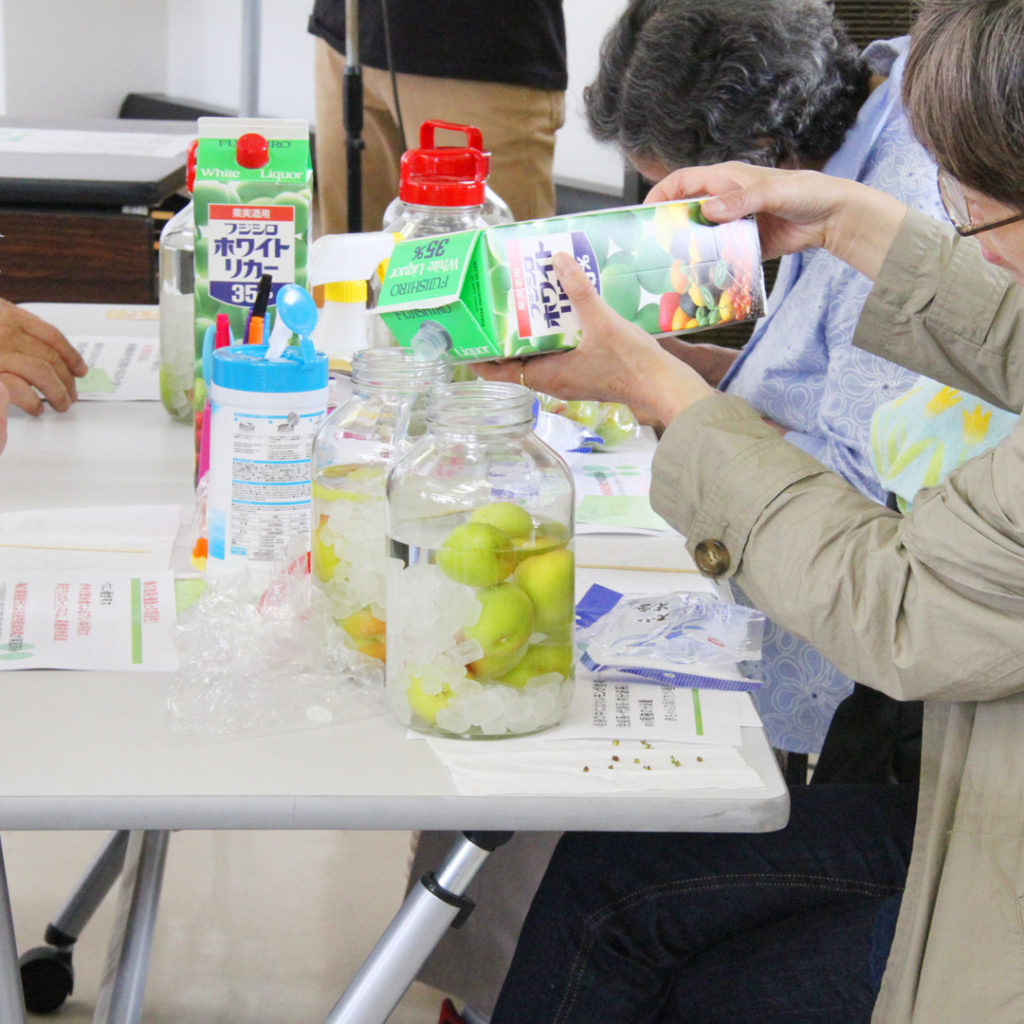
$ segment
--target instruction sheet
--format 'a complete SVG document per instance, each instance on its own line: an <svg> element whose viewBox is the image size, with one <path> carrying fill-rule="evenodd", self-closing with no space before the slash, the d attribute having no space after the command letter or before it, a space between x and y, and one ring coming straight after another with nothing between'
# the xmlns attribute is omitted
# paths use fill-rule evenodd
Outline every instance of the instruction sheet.
<svg viewBox="0 0 1024 1024"><path fill-rule="evenodd" d="M137 574L109 572L0 571L0 670L35 668L56 669L174 671L179 665L172 637L176 611L172 571Z"/></svg>

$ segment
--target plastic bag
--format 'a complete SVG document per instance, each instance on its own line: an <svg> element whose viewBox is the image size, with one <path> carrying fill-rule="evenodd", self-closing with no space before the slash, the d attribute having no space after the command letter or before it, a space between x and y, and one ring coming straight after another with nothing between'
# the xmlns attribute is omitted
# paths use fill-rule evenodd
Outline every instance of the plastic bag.
<svg viewBox="0 0 1024 1024"><path fill-rule="evenodd" d="M282 566L269 588L246 573L228 575L210 582L201 596L178 616L175 637L181 664L169 691L168 710L173 729L210 739L291 731L370 717L387 712L382 661L362 655L332 617L325 597L313 584L302 559L287 570Z"/></svg>
<svg viewBox="0 0 1024 1024"><path fill-rule="evenodd" d="M710 686L729 689L750 689L762 681L759 665L765 618L758 610L724 601L708 593L678 592L628 597L596 584L587 591L577 608L577 641L582 645L581 662L592 671L615 670L657 682L686 686Z"/></svg>
<svg viewBox="0 0 1024 1024"><path fill-rule="evenodd" d="M538 392L541 409L576 422L589 430L605 448L611 448L639 435L640 425L632 411L625 404L591 401L569 401Z"/></svg>

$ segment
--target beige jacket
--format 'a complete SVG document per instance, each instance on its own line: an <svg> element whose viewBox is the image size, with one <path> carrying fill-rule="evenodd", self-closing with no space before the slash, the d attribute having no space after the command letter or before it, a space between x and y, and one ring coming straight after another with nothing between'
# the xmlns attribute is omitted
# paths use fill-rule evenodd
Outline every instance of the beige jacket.
<svg viewBox="0 0 1024 1024"><path fill-rule="evenodd" d="M926 700L921 789L913 857L892 953L873 1017L875 1024L1019 1024L1024 1021L1024 420L999 447L962 465L942 486L921 493L908 517L901 517L864 498L806 454L787 444L738 398L715 395L686 410L666 430L655 458L652 504L683 535L698 562L736 581L769 616L816 643L845 673L895 697ZM1015 411L1024 407L1024 294L1005 273L985 262L973 240L960 240L936 220L910 213L859 320L855 344Z"/></svg>

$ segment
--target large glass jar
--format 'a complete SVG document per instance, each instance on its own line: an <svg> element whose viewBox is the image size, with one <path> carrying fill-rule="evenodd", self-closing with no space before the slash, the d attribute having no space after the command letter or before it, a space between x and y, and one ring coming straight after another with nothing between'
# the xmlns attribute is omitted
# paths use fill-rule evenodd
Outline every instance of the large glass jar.
<svg viewBox="0 0 1024 1024"><path fill-rule="evenodd" d="M363 349L353 353L351 392L323 423L313 443L312 574L328 595L334 616L364 654L385 660L385 480L394 457L425 432L427 397L434 384L450 379L450 370L444 362L418 359L407 349Z"/></svg>
<svg viewBox="0 0 1024 1024"><path fill-rule="evenodd" d="M167 412L178 421L188 423L193 421L193 388L196 377L194 291L194 258L195 238L193 205L191 201L168 221L161 232L159 244L159 344L160 356L159 379L161 400Z"/></svg>
<svg viewBox="0 0 1024 1024"><path fill-rule="evenodd" d="M452 737L500 737L534 732L557 724L571 699L573 687L574 556L573 551L574 484L564 460L533 433L533 394L521 385L468 380L439 386L430 397L427 434L396 461L388 477L387 510L388 557L386 597L388 629L387 686L390 703L401 722L417 730Z"/></svg>

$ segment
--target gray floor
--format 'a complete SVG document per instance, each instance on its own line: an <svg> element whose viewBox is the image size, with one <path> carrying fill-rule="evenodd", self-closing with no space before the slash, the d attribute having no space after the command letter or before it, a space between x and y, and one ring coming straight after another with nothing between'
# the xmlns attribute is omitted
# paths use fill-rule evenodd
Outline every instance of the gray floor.
<svg viewBox="0 0 1024 1024"><path fill-rule="evenodd" d="M331 1010L344 987L401 902L410 855L410 834L393 832L178 832L171 835L142 1024L320 1024ZM19 951L42 944L43 932L100 846L103 833L67 833L5 832L2 837ZM67 1003L52 1016L29 1015L33 1024L88 1024L91 1020L107 950L116 890L110 896L79 939L74 951L75 989ZM390 1017L391 1024L436 1024L442 994L416 983Z"/></svg>

